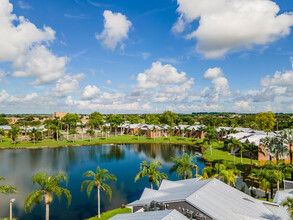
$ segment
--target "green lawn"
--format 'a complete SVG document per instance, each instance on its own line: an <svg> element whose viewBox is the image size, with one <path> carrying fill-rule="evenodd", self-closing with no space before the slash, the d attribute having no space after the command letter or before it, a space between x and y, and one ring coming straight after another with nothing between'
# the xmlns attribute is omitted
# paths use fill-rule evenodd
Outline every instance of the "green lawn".
<svg viewBox="0 0 293 220"><path fill-rule="evenodd" d="M152 138L139 137L138 141L136 136L125 135L121 135L123 136L116 136L109 137L106 141L106 138L92 138L91 143L89 139L80 140L76 140L74 143L72 140L66 141L67 140L61 141L54 141L46 139L41 141L36 142L35 146L32 141L20 142L19 142L14 146L9 138L3 138L3 142L0 142L0 148L25 148L29 147L33 148L42 147L54 147L61 146L65 147L72 146L95 145L99 144L116 143L159 143L182 144L192 145L197 141L193 138L187 138L175 137L171 137L171 141L169 137L155 138L155 140Z"/></svg>
<svg viewBox="0 0 293 220"><path fill-rule="evenodd" d="M119 209L115 209L110 211L105 212L101 214L101 218L96 217L98 216L90 218L87 220L107 220L118 214L122 214L131 213L131 209L129 208L117 208Z"/></svg>
<svg viewBox="0 0 293 220"><path fill-rule="evenodd" d="M266 198L257 198L260 200L267 201ZM273 199L269 198L269 202L273 202Z"/></svg>
<svg viewBox="0 0 293 220"><path fill-rule="evenodd" d="M229 151L225 151L221 149L223 148L216 142L213 143L212 155L211 156L209 146L206 145L206 150L203 154L204 158L205 158L210 161L217 161L224 160L232 162L234 161L233 159L233 155L231 155L230 156ZM235 156L235 160L236 164L241 164L241 157L239 156ZM250 164L250 159L248 158L243 158L243 164ZM253 160L253 163L259 163L259 161L255 160Z"/></svg>

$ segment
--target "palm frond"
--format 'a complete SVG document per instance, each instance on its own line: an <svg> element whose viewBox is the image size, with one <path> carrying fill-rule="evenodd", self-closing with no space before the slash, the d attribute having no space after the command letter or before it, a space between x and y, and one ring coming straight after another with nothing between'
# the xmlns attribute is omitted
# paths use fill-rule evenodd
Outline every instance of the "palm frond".
<svg viewBox="0 0 293 220"><path fill-rule="evenodd" d="M26 212L30 212L33 207L36 203L40 203L42 200L44 195L44 191L42 190L38 190L31 192L26 198L24 204L24 208Z"/></svg>

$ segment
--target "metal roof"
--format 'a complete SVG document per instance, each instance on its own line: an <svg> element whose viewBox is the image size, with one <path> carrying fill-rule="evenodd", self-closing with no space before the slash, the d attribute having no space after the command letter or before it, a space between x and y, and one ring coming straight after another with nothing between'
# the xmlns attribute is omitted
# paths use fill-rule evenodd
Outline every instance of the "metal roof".
<svg viewBox="0 0 293 220"><path fill-rule="evenodd" d="M174 181L163 180L161 185L158 190L145 189L140 199L129 204L129 206L135 206L149 203L153 200L160 202L185 201L202 211L211 217L217 219L260 219L290 219L286 211L284 212L283 207L279 207L279 205L258 200L216 179L213 179L198 181L198 179L190 179L188 180Z"/></svg>
<svg viewBox="0 0 293 220"><path fill-rule="evenodd" d="M288 197L293 197L293 189L288 189L286 190L281 190L277 191L277 192L274 198L273 202L279 204L285 199Z"/></svg>
<svg viewBox="0 0 293 220"><path fill-rule="evenodd" d="M188 218L183 215L176 210L165 210L161 211L156 211L144 212L125 214L119 214L109 219L112 220L188 220Z"/></svg>
<svg viewBox="0 0 293 220"><path fill-rule="evenodd" d="M0 129L6 130L10 130L11 128L11 126L3 125L2 126L1 124Z"/></svg>

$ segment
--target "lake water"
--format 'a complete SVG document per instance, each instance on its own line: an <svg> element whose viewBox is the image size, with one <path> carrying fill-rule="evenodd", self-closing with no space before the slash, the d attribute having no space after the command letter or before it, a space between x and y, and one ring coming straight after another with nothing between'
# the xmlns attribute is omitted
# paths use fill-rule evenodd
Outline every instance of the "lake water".
<svg viewBox="0 0 293 220"><path fill-rule="evenodd" d="M44 202L35 206L31 213L25 213L23 206L26 195L38 188L31 183L31 176L38 172L45 172L51 174L58 171L65 171L69 176L68 188L71 192L72 196L72 201L69 207L64 198L59 201L55 196L50 208L50 219L62 220L65 219L77 220L91 217L97 215L97 201L95 188L90 198L88 198L85 191L81 193L80 186L83 180L82 174L88 170L95 170L98 165L103 169L107 169L117 177L117 183L110 183L113 193L111 202L107 197L105 193L101 191L101 211L110 210L138 199L145 187L150 187L148 178L144 178L134 183L134 177L140 169L140 164L143 160L150 161L160 160L162 164L162 171L166 173L172 181L177 179L175 173L171 175L167 172L172 165L171 158L180 156L185 152L190 153L194 153L191 146L183 146L155 144L144 144L124 145L106 145L79 147L63 148L32 149L12 150L0 150L0 175L6 178L5 182L1 181L0 184L8 183L16 187L20 192L15 195L0 195L0 217L9 217L9 200L14 197L16 201L13 205L13 215L19 219L45 219L45 207ZM196 158L196 162L199 167L199 174L206 165L200 158Z"/></svg>

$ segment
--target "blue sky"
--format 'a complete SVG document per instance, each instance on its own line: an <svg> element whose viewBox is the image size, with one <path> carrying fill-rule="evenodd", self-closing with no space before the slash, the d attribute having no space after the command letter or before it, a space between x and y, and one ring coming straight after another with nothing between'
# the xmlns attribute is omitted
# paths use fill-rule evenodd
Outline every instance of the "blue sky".
<svg viewBox="0 0 293 220"><path fill-rule="evenodd" d="M292 33L293 19L293 5L290 0L273 1L269 0L208 0L203 2L199 0L162 0L158 1L116 0L70 0L58 1L0 0L0 82L0 113L51 113L55 111L63 111L83 113L98 111L105 113L154 113L169 110L180 113L207 111L260 112L258 111L293 112L293 37Z"/></svg>

